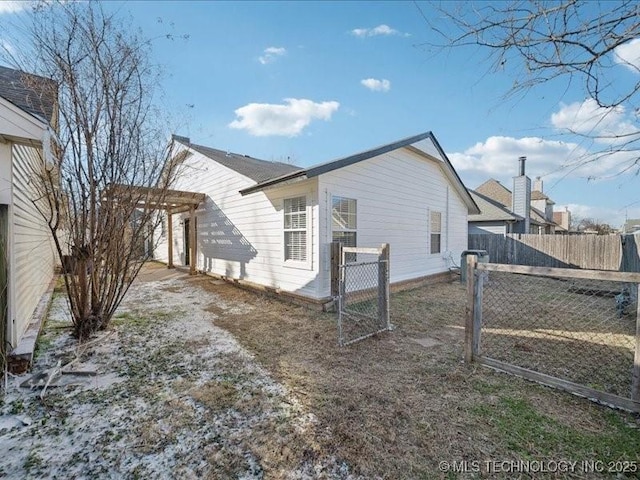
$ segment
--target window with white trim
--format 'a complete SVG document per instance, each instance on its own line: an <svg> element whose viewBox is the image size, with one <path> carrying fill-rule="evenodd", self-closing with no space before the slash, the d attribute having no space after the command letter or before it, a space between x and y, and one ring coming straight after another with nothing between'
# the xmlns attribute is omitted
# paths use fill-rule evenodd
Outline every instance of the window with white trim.
<svg viewBox="0 0 640 480"><path fill-rule="evenodd" d="M332 242L341 242L344 246L357 247L357 200L340 197L332 197ZM347 262L352 262L356 261L355 254L348 254L346 258Z"/></svg>
<svg viewBox="0 0 640 480"><path fill-rule="evenodd" d="M292 261L307 262L307 243L308 239L307 230L307 200L304 195L299 197L284 199L284 257L285 261Z"/></svg>
<svg viewBox="0 0 640 480"><path fill-rule="evenodd" d="M442 217L441 212L431 211L430 214L430 253L433 254L441 253L442 226Z"/></svg>

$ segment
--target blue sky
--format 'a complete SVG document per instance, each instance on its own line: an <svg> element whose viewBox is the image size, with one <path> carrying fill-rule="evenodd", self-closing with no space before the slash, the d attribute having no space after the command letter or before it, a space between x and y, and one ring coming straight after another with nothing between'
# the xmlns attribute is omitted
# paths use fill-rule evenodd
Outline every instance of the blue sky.
<svg viewBox="0 0 640 480"><path fill-rule="evenodd" d="M503 99L515 79L511 72L490 73L485 52L478 49L440 50L429 45L443 40L430 28L414 2L141 2L108 2L105 6L131 16L133 24L141 28L145 36L159 37L154 44L154 60L164 68L164 104L172 116L175 133L190 137L193 142L269 160L289 161L302 167L330 160L429 130L433 131L467 186L473 189L488 178L497 178L510 188L519 156L528 156L527 172L530 177L542 176L546 192L556 203L557 210L567 205L578 217L592 216L618 227L626 216L640 218L640 178L632 174L615 175L626 157L609 158L575 169L565 167L598 146L561 134L566 128L625 130L635 129L638 121L625 109L603 112L586 99L580 85L548 84L517 98ZM21 15L20 4L0 2L0 21ZM620 63L615 73L621 83L637 81L637 74ZM640 58L640 41L619 54L633 64ZM422 12L432 20L438 16L427 3L419 3ZM161 37L169 31L177 37L171 41ZM187 33L187 41L178 37Z"/></svg>

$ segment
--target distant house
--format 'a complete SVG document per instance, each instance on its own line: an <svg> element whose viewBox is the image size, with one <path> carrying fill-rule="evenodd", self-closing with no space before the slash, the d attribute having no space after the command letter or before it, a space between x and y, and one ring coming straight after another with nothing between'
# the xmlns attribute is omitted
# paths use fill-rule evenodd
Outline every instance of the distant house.
<svg viewBox="0 0 640 480"><path fill-rule="evenodd" d="M571 213L567 207L565 207L565 210L553 212L553 219L556 226L556 233L566 234L570 232L571 226Z"/></svg>
<svg viewBox="0 0 640 480"><path fill-rule="evenodd" d="M515 224L524 220L524 218L515 214L499 202L474 190L470 190L470 194L480 209L480 214L469 216L469 234L485 234L487 233L504 235L509 233L513 233Z"/></svg>
<svg viewBox="0 0 640 480"><path fill-rule="evenodd" d="M56 122L56 111L55 84L50 80L5 67L0 66L0 259L0 319L3 336L2 345L8 347L10 368L15 360L18 369L24 368L23 359L28 363L37 331L37 325L25 336L32 321L36 321L34 314L43 295L52 281L56 257L48 227L36 207L39 196L33 181L33 172L44 167L44 159L51 126Z"/></svg>
<svg viewBox="0 0 640 480"><path fill-rule="evenodd" d="M471 192L475 200L479 201L480 214L469 216L469 234L475 234L492 233L496 234L519 233L548 234L555 233L556 225L553 219L553 207L554 203L548 196L544 194L542 180L538 177L534 184L534 190L531 189L531 180L525 174L525 157L520 157L520 174L513 181L513 192L503 185L498 180L492 179L488 180Z"/></svg>
<svg viewBox="0 0 640 480"><path fill-rule="evenodd" d="M350 246L376 247L389 242L391 252L390 282L400 282L447 272L451 265L451 258L458 258L467 247L467 216L480 211L432 133L428 132L333 161L307 168L262 160L191 143L188 138L173 136L179 147L185 173L177 179L174 188L184 191L205 193L206 199L195 212L197 243L196 261L198 270L320 302L330 298L330 245L334 240ZM172 220L172 263L184 265L190 262L189 242L190 218L182 212ZM154 257L168 263L168 233L163 231Z"/></svg>
<svg viewBox="0 0 640 480"><path fill-rule="evenodd" d="M638 231L640 231L640 219L627 219L624 224L622 233L634 233Z"/></svg>

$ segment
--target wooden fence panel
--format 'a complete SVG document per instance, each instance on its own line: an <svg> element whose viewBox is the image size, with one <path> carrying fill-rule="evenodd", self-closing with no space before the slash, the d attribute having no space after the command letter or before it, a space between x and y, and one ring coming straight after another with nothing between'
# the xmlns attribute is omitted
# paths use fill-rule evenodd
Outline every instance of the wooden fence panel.
<svg viewBox="0 0 640 480"><path fill-rule="evenodd" d="M578 268L583 269L640 272L640 235L558 235L510 234L506 235L472 234L469 238L469 249L480 249L488 251L490 263L498 263L557 268Z"/></svg>

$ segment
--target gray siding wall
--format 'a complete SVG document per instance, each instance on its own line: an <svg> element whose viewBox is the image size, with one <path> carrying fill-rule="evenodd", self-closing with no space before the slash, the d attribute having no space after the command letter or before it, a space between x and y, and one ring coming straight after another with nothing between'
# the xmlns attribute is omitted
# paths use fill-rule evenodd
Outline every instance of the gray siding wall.
<svg viewBox="0 0 640 480"><path fill-rule="evenodd" d="M507 232L507 230L505 222L469 222L469 235L478 234L494 234L505 235Z"/></svg>
<svg viewBox="0 0 640 480"><path fill-rule="evenodd" d="M530 208L531 202L531 180L526 176L514 177L512 200L512 212L525 218L525 222L518 222L517 226L518 230L514 233L528 233L529 229Z"/></svg>

